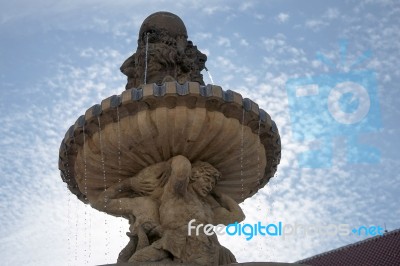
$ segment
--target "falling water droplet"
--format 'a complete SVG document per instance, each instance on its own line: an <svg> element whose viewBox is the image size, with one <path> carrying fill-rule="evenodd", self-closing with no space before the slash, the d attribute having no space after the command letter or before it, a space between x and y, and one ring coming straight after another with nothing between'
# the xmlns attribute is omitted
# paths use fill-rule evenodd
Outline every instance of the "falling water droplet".
<svg viewBox="0 0 400 266"><path fill-rule="evenodd" d="M67 220L67 228L68 226L67 234L68 248L67 246L68 254L68 265L71 265L71 256L70 256L72 248L71 247L71 239L70 237L72 233L71 222L71 193L68 193L68 201ZM66 170L66 178L69 182L71 178L70 179L69 163L68 154L65 144L64 146L64 150L66 158L66 166L65 164Z"/></svg>
<svg viewBox="0 0 400 266"><path fill-rule="evenodd" d="M101 158L101 161L103 173L103 190L106 191L107 189L107 185L106 174L105 165L104 150L102 136L101 127L101 123L100 116L98 116L99 137ZM109 239L109 232L108 228L107 217L105 216L104 222L105 226L105 230L106 240L105 238L106 243L105 248L105 260L108 261L108 257ZM108 208L107 207L107 201L105 197L104 199L104 209Z"/></svg>
<svg viewBox="0 0 400 266"><path fill-rule="evenodd" d="M89 253L87 257L88 257L87 261L88 261L89 264L89 260L91 259L91 239L92 241L91 236L91 228L92 220L90 214L89 216L89 234L88 239L89 243L88 248Z"/></svg>
<svg viewBox="0 0 400 266"><path fill-rule="evenodd" d="M244 199L244 187L243 170L243 163L244 145L244 125L245 113L245 109L243 108L241 126L241 150L240 159L240 163L241 171L240 169L241 181L241 196L242 202Z"/></svg>
<svg viewBox="0 0 400 266"><path fill-rule="evenodd" d="M116 109L117 113L117 131L118 137L117 135L118 141L118 183L121 184L121 161L121 136L120 119L120 115L118 105ZM119 235L121 239L123 236L123 231L122 224L120 221L119 230ZM121 213L122 207L121 198L120 200L119 198L119 210ZM119 189L119 193L121 193L121 186ZM121 242L120 247L122 250L122 244Z"/></svg>
<svg viewBox="0 0 400 266"><path fill-rule="evenodd" d="M75 200L75 247L74 251L75 257L75 265L78 265L78 234L79 216L80 216L78 211L79 207L78 204L79 204L78 200Z"/></svg>
<svg viewBox="0 0 400 266"><path fill-rule="evenodd" d="M103 175L103 188L105 192L107 188L106 179L106 175L105 166L104 153L102 137L101 127L101 123L100 116L96 117L98 118L99 138L100 146L101 160Z"/></svg>
<svg viewBox="0 0 400 266"><path fill-rule="evenodd" d="M90 251L88 255L88 249L90 250L90 236L88 241L88 226L87 221L88 217L87 210L88 206L86 204L84 207L84 247L85 265L89 264ZM88 193L87 188L87 153L85 145L86 141L85 123L84 125L83 123L83 133L82 131L83 137L83 150L84 170L84 194L86 198ZM90 230L89 229L89 233L90 235ZM89 241L89 246L88 244Z"/></svg>
<svg viewBox="0 0 400 266"><path fill-rule="evenodd" d="M71 251L71 241L70 237L71 233L71 221L70 217L71 207L71 193L68 193L68 204L67 219L68 231L67 229L68 248L67 246L68 254L68 265L71 265L71 255L70 257Z"/></svg>

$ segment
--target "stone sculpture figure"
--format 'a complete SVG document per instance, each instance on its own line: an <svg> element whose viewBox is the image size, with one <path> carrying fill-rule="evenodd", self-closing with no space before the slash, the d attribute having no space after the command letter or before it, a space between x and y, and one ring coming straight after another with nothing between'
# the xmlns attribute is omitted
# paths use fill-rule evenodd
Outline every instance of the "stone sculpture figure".
<svg viewBox="0 0 400 266"><path fill-rule="evenodd" d="M143 23L139 31L138 46L137 51L131 56L121 65L120 70L129 78L125 89L136 88L143 84L150 83L161 84L168 81L177 81L182 84L188 81L198 82L202 85L204 85L203 77L201 72L205 67L207 56L199 51L192 41L189 42L185 26L178 16L167 12L158 12L149 16Z"/></svg>
<svg viewBox="0 0 400 266"><path fill-rule="evenodd" d="M128 235L130 240L126 247L121 252L118 261L123 262L127 261L136 251L148 246L153 242L161 237L160 219L159 217L160 195L167 179L170 167L167 162L162 162L145 168L133 177L116 184L108 188L99 195L96 201L92 202L91 206L99 210L113 215L126 217L130 221L130 226Z"/></svg>
<svg viewBox="0 0 400 266"><path fill-rule="evenodd" d="M165 162L150 166L142 171L137 175L109 188L99 195L98 200L92 206L107 213L117 215L130 216L131 226L129 235L131 239L126 248L121 252L119 261L140 262L171 260L178 262L193 263L200 265L218 265L222 263L236 262L232 252L220 245L215 235L208 236L204 233L188 235L188 222L195 219L195 224L226 224L243 221L244 215L238 204L230 197L214 190L215 185L221 176L220 172L208 163L199 161L192 164L186 157L178 155ZM125 192L130 189L132 194L141 196L133 198L118 198L118 194Z"/></svg>

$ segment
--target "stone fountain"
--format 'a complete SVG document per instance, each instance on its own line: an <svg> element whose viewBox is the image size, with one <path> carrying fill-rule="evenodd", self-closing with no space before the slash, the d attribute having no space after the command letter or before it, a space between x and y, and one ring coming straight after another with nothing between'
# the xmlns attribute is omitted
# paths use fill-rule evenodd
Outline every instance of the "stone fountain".
<svg viewBox="0 0 400 266"><path fill-rule="evenodd" d="M271 117L254 102L233 91L225 91L219 86L205 85L201 71L205 69L206 58L188 38L185 25L178 16L167 12L157 12L146 18L140 28L137 51L121 65L121 70L128 78L126 89L119 95L114 95L91 107L68 130L61 144L59 155L59 167L63 181L67 184L69 190L83 202L102 212L127 219L130 225L128 234L130 241L120 253L118 263L144 263L157 262L159 266L180 263L199 265L223 265L237 262L232 252L220 244L215 234L208 234L200 230L199 235L189 234L188 225L191 220L193 226L201 224L228 224L243 221L244 215L238 204L252 196L274 176L280 160L280 138L277 127Z"/></svg>

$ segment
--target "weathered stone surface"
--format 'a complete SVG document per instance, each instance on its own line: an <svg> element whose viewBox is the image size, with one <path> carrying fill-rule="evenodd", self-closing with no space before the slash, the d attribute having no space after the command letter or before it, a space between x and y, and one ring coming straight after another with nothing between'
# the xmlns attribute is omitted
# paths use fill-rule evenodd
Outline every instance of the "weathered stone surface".
<svg viewBox="0 0 400 266"><path fill-rule="evenodd" d="M181 85L174 82L164 84L166 91L165 96L154 96L154 84L149 84L138 90L143 96L138 99L134 97L136 89L127 90L118 98L122 99L120 106L112 107L111 97L89 109L84 117L80 117L67 133L60 148L60 161L59 165L62 175L70 190L86 203L86 196L96 195L119 179L123 180L136 174L142 169L155 163L167 160L176 155L186 155L191 161L200 160L211 162L223 175L217 187L239 202L251 196L267 183L274 174L280 159L280 139L276 126L267 114L261 109L256 108L246 111L238 101L225 102L222 91L218 92L219 86L210 86L210 97L202 96L201 91L205 88L196 83L187 83L189 93L185 95L177 95ZM107 175L104 183L104 171Z"/></svg>
<svg viewBox="0 0 400 266"><path fill-rule="evenodd" d="M192 164L186 156L178 155L165 162L156 163L144 169L134 176L110 186L96 197L89 197L92 207L110 214L127 217L131 224L129 236L131 240L120 254L119 261L124 262L145 262L149 261L174 260L174 262L193 263L200 265L217 265L236 262L234 255L227 249L219 244L217 237L194 229L195 225L208 225L228 224L242 221L245 217L237 202L228 196L215 189L215 185L221 177L221 173L209 163L198 161ZM193 224L193 229L189 224Z"/></svg>
<svg viewBox="0 0 400 266"><path fill-rule="evenodd" d="M241 95L233 91L223 91L221 87L212 85L205 86L200 73L205 67L206 58L187 38L186 28L180 18L168 12L158 12L148 17L140 29L137 52L127 59L121 67L121 71L128 76L127 90L120 95L114 95L91 107L67 131L60 147L59 167L63 181L67 183L71 192L84 202L101 211L128 219L130 224L128 235L130 240L119 256L118 261L142 263L158 261L163 265L182 263L194 263L198 265L224 265L236 262L234 255L219 243L215 234L211 235L204 232L191 236L189 222L195 225L225 225L244 220L244 215L238 204L261 189L275 173L280 160L280 139L277 127L268 114L249 99L243 99Z"/></svg>
<svg viewBox="0 0 400 266"><path fill-rule="evenodd" d="M201 72L205 67L207 56L199 51L195 45L188 39L186 28L184 24L180 18L174 14L167 12L158 12L147 17L140 28L138 40L138 47L135 53L126 60L122 65L120 69L129 79L125 89L136 88L143 84L153 84L151 83L161 84L168 81L177 81L182 84L188 81L194 81L204 85L203 77Z"/></svg>

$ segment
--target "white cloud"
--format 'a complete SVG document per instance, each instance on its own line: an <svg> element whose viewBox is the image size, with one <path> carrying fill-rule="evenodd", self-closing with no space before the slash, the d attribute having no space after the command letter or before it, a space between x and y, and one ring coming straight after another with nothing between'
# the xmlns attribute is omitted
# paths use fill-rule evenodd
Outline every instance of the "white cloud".
<svg viewBox="0 0 400 266"><path fill-rule="evenodd" d="M268 53L268 55L264 56L264 63L268 65L274 65L276 66L288 64L289 65L296 65L301 62L305 63L307 60L305 56L305 52L302 49L294 47L287 43L286 36L282 34L278 34L271 38L262 38L262 40L264 47Z"/></svg>
<svg viewBox="0 0 400 266"><path fill-rule="evenodd" d="M254 3L249 1L247 1L243 2L239 7L240 12L241 11L245 11L253 7L254 7Z"/></svg>
<svg viewBox="0 0 400 266"><path fill-rule="evenodd" d="M237 32L234 33L235 38L239 39L238 40L238 43L242 46L249 46L249 42L244 38Z"/></svg>
<svg viewBox="0 0 400 266"><path fill-rule="evenodd" d="M255 15L254 13L254 17L258 20L262 20L266 17L265 16L264 14L260 14L256 13Z"/></svg>
<svg viewBox="0 0 400 266"><path fill-rule="evenodd" d="M199 32L192 35L193 40L200 41L208 39L211 39L212 38L212 34L209 32Z"/></svg>
<svg viewBox="0 0 400 266"><path fill-rule="evenodd" d="M207 5L207 6L202 8L202 11L208 15L213 15L217 12L221 12L225 13L231 10L233 10L228 6L222 6L214 5L216 6Z"/></svg>
<svg viewBox="0 0 400 266"><path fill-rule="evenodd" d="M308 28L312 29L314 31L318 31L323 28L329 25L327 22L319 19L310 19L305 22L305 26Z"/></svg>
<svg viewBox="0 0 400 266"><path fill-rule="evenodd" d="M236 69L236 67L230 59L220 56L219 56L215 59L217 60L217 64L221 66L226 71L230 71Z"/></svg>
<svg viewBox="0 0 400 266"><path fill-rule="evenodd" d="M249 44L246 39L240 39L240 45L245 46L249 46Z"/></svg>
<svg viewBox="0 0 400 266"><path fill-rule="evenodd" d="M395 0L363 0L356 3L359 5L356 5L355 10L356 12L360 12L360 10L370 7L382 6L385 7L394 7L398 6L398 2Z"/></svg>
<svg viewBox="0 0 400 266"><path fill-rule="evenodd" d="M219 37L217 41L217 44L221 46L228 47L232 46L231 45L231 42L229 38L223 37Z"/></svg>
<svg viewBox="0 0 400 266"><path fill-rule="evenodd" d="M276 20L280 23L284 23L288 21L290 17L291 16L287 13L280 13L276 16Z"/></svg>
<svg viewBox="0 0 400 266"><path fill-rule="evenodd" d="M331 19L335 19L339 17L340 13L340 11L336 8L328 8L322 16L324 18Z"/></svg>
<svg viewBox="0 0 400 266"><path fill-rule="evenodd" d="M286 45L285 39L287 38L283 35L281 33L280 35L276 35L275 38L264 38L262 39L264 46L265 49L269 52L273 51L278 47L282 47Z"/></svg>

